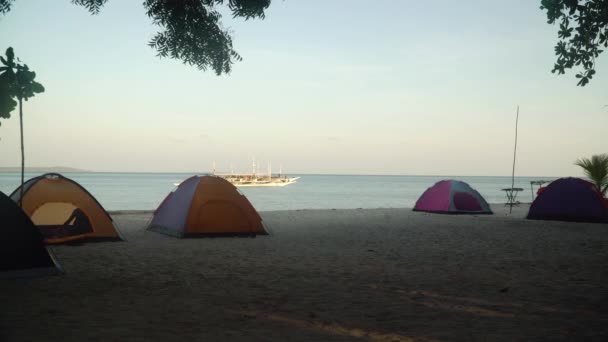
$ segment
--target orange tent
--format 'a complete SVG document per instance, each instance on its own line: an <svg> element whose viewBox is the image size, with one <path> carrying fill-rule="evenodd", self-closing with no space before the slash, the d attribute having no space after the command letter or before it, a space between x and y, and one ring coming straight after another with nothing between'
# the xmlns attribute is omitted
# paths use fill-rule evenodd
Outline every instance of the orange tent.
<svg viewBox="0 0 608 342"><path fill-rule="evenodd" d="M194 176L181 183L176 190L170 193L155 211L153 219L148 229L170 235L180 237L203 235L246 235L267 234L260 216L244 195L233 185L223 178L214 176Z"/></svg>
<svg viewBox="0 0 608 342"><path fill-rule="evenodd" d="M23 210L40 230L45 238L45 242L51 244L79 240L93 241L116 240L123 240L109 215L92 195L76 182L59 174L49 173L29 180L24 184L23 195L21 201ZM18 187L9 197L19 204L21 191Z"/></svg>

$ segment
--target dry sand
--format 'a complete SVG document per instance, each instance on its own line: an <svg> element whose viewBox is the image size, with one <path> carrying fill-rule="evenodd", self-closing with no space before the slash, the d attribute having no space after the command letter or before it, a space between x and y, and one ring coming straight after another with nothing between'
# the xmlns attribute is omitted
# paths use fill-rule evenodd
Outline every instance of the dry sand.
<svg viewBox="0 0 608 342"><path fill-rule="evenodd" d="M361 340L384 341L425 341L608 340L608 225L523 220L527 208L517 208L513 215L506 215L503 207L496 207L498 214L491 216L453 216L416 213L406 209L339 210L304 210L261 213L272 235L254 238L179 239L143 230L152 214L143 212L112 213L127 241L83 244L79 246L56 246L52 248L66 271L65 275L45 278L0 280L0 341L340 341Z"/></svg>

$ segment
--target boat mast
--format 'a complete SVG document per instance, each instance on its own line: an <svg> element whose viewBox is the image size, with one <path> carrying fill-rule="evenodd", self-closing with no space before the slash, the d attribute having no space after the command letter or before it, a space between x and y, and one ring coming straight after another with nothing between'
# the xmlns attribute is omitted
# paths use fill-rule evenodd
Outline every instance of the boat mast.
<svg viewBox="0 0 608 342"><path fill-rule="evenodd" d="M282 170L282 164L280 164L279 173L279 178L281 178Z"/></svg>
<svg viewBox="0 0 608 342"><path fill-rule="evenodd" d="M253 168L252 171L252 178L255 177L256 172L256 168L255 157L253 157L252 162L253 163L252 168Z"/></svg>
<svg viewBox="0 0 608 342"><path fill-rule="evenodd" d="M272 179L272 175L271 162L268 162L268 175L270 181Z"/></svg>
<svg viewBox="0 0 608 342"><path fill-rule="evenodd" d="M213 161L212 170L213 175L215 175L216 171L216 163L217 162Z"/></svg>

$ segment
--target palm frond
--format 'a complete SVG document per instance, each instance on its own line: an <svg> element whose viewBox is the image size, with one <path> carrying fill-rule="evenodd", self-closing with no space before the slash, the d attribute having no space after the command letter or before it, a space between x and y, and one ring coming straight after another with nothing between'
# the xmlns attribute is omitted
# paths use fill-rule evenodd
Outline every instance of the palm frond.
<svg viewBox="0 0 608 342"><path fill-rule="evenodd" d="M598 191L605 195L608 190L608 154L602 154L598 155L594 155L590 158L581 158L577 160L574 164L582 168L587 178L589 178L596 187Z"/></svg>

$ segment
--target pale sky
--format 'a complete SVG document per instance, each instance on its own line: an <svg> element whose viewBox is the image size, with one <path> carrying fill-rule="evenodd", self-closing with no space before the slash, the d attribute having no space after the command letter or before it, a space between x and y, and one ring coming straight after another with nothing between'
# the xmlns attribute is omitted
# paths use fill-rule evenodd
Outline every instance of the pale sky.
<svg viewBox="0 0 608 342"><path fill-rule="evenodd" d="M225 26L232 29L235 49L243 56L230 75L217 77L212 71L203 72L174 60L157 58L147 43L157 30L146 16L140 1L110 0L97 17L67 0L17 0L10 13L0 18L0 51L10 46L37 74L46 91L25 103L26 164L32 166L67 166L97 171L206 172L215 160L219 169L249 171L251 156L292 173L448 175L511 175L516 105L520 105L517 176L582 176L574 162L577 158L608 151L608 53L598 59L596 77L586 88L576 87L575 71L563 76L552 74L557 27L548 25L538 1L522 0L429 1L397 0L368 1L350 0L274 0L265 20L224 19ZM20 166L18 111L0 126L0 166Z"/></svg>

